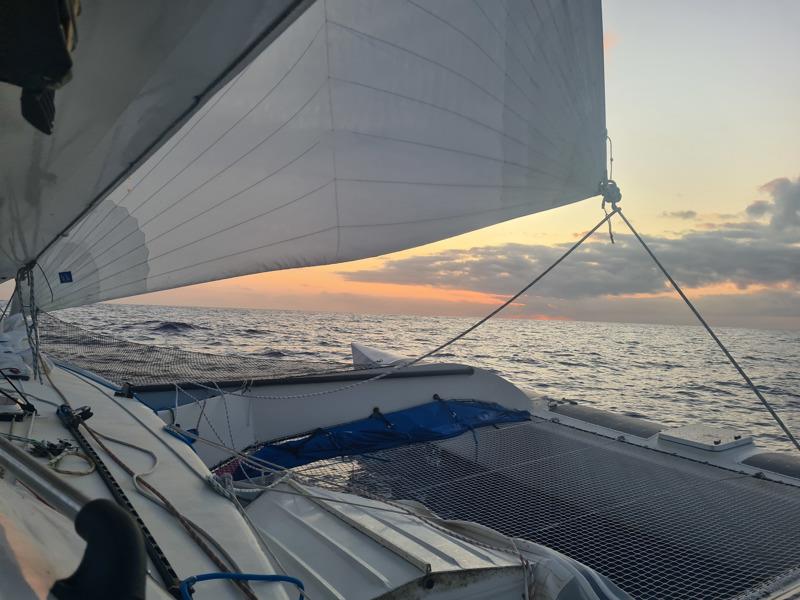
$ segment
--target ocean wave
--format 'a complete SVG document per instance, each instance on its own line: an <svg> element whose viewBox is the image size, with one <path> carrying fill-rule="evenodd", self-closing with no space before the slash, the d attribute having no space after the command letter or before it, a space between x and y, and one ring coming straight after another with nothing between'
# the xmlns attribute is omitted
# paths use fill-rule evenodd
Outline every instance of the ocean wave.
<svg viewBox="0 0 800 600"><path fill-rule="evenodd" d="M181 333L196 330L207 330L207 327L180 321L152 321L153 325L150 329L152 331L162 333Z"/></svg>
<svg viewBox="0 0 800 600"><path fill-rule="evenodd" d="M735 427L752 432L771 449L784 449L786 442L773 443L775 425L719 351L695 327L649 326L571 322L515 321L500 320L431 358L429 362L461 362L478 367L491 367L516 384L558 398L567 396L608 411L612 406L673 426L700 421L712 425ZM368 345L415 356L439 345L444 331L451 336L463 322L439 317L368 316L272 311L267 316L261 311L132 306L100 304L71 310L67 315L82 328L144 344L169 345L192 351L239 353L266 361L319 360L349 363L349 340L358 340ZM731 340L731 351L744 362L758 388L774 402L792 429L800 430L800 337L794 332L750 331ZM84 351L111 361L116 359L112 348L105 346L78 349L74 332L58 331L48 339L49 345L69 347L71 352ZM136 357L126 357L132 370L151 368L145 360L139 368Z"/></svg>

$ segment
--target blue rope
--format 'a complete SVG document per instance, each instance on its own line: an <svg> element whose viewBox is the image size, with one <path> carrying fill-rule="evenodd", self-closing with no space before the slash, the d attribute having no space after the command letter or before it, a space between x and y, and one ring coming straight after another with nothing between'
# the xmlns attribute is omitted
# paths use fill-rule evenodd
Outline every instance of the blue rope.
<svg viewBox="0 0 800 600"><path fill-rule="evenodd" d="M304 585L299 579L289 576L273 574L224 573L222 572L215 572L192 576L180 582L180 589L182 600L192 600L192 592L190 589L195 583L210 580L260 581L289 583L295 585L300 591L300 595L299 600L304 600Z"/></svg>

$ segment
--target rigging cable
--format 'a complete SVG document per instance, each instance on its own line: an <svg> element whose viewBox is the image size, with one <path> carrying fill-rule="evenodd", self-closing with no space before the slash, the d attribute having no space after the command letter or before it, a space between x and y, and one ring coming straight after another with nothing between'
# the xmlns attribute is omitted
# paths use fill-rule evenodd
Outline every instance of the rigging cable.
<svg viewBox="0 0 800 600"><path fill-rule="evenodd" d="M206 475L199 473L191 463L175 449L145 424L138 416L115 397L92 381L73 371L67 370L73 376L98 391L134 419L159 442L164 446L195 475L203 482L207 483ZM215 548L230 565L235 572L243 572L243 570L229 553L209 532L194 521L181 513L185 522L189 525L211 545ZM157 504L169 512L169 508L160 501L157 496L145 492L141 482L134 476L134 485L139 493L152 502ZM143 447L127 442L93 430L95 434L108 440L139 450L154 457L152 451ZM247 516L243 515L258 539L264 545L259 533ZM269 553L283 571L285 571L273 552L267 548ZM138 478L146 476L147 472L138 473ZM238 585L247 586L246 582L238 582ZM310 600L310 596L306 593L306 598ZM164 429L169 431L169 425ZM155 464L152 469L156 468Z"/></svg>
<svg viewBox="0 0 800 600"><path fill-rule="evenodd" d="M800 444L789 428L739 364L680 287L623 213L618 207L616 211L636 238L692 312L731 363L742 377L746 383L795 447L800 451Z"/></svg>
<svg viewBox="0 0 800 600"><path fill-rule="evenodd" d="M400 370L410 367L438 353L466 336L484 324L513 303L553 270L577 249L603 225L611 219L618 210L612 206L612 211L606 215L548 267L526 285L485 316L463 331L434 348L411 360L399 363L376 375L338 388L301 394L272 396L256 395L247 395L241 392L227 392L228 395L259 399L280 400L299 399L320 396L346 391L365 384L385 378ZM218 390L198 382L192 382L195 386L214 392Z"/></svg>
<svg viewBox="0 0 800 600"><path fill-rule="evenodd" d="M158 467L160 462L156 453L149 449L127 441L102 433L93 428L93 433L108 441L128 447L146 454L151 458L152 464L150 468L146 471L136 473L132 478L134 485L142 496L169 512L169 510L156 496L148 492L141 484L140 479L153 473ZM186 521L201 535L212 545L216 548L229 564L233 567L236 572L242 572L241 568L230 554L210 533L188 517L185 517Z"/></svg>
<svg viewBox="0 0 800 600"><path fill-rule="evenodd" d="M136 478L147 473L137 474L101 440L101 436L82 421L83 426L89 433L95 441L112 459L115 463L133 479L138 482L137 489L141 486L157 498L165 509L169 512L179 521L195 544L208 556L221 571L233 575L221 559L206 543L181 512L158 490L151 484L145 480ZM252 600L256 600L256 596L244 581L230 578L235 585L243 592L246 597Z"/></svg>
<svg viewBox="0 0 800 600"><path fill-rule="evenodd" d="M30 290L30 300L31 304L29 307L30 312L35 312L35 298L33 288L33 270L29 265L20 269L17 273L15 279L15 291L19 305L20 312L25 328L29 346L31 350L31 359L34 379L42 383L41 376L39 372L39 357L32 330L34 326L32 315L30 324L26 314L22 291L22 281L27 279Z"/></svg>
<svg viewBox="0 0 800 600"><path fill-rule="evenodd" d="M84 451L92 458L105 482L109 485L109 490L120 505L128 511L137 523L144 536L147 549L168 590L175 596L178 592L179 578L141 518L116 482L110 472L86 439L79 430L80 425L84 428L107 455L135 481L136 473L102 442L98 434L86 424L84 419L77 414L72 426L68 428ZM206 537L165 497L151 484L143 480L138 480L140 485L152 493L173 516L178 520L195 543L215 565L221 572L230 572L227 566L202 538ZM73 414L68 399L53 381L49 373L44 372L52 388L65 403L57 410L66 415ZM231 580L249 600L256 600L256 596L245 581ZM148 494L141 494L147 498L153 500ZM136 489L141 493L140 487L136 485Z"/></svg>

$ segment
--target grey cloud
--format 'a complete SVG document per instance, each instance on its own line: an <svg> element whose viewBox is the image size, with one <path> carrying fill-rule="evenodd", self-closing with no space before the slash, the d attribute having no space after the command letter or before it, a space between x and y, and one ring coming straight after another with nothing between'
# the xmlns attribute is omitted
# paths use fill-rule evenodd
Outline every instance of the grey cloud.
<svg viewBox="0 0 800 600"><path fill-rule="evenodd" d="M725 223L712 230L693 230L676 239L650 237L646 240L680 284L693 287L731 282L742 288L756 284L770 285L787 282L794 286L800 285L800 180L779 179L761 188L773 197L763 210L772 216L769 224L754 222ZM568 248L567 244L554 247L541 245L505 244L505 245L446 251L430 256L419 256L389 261L381 269L342 273L345 278L358 281L411 284L425 284L441 288L464 289L497 294L510 294L555 261ZM663 279L633 237L619 230L613 246L599 233L532 290L537 296L555 299L577 299L659 292L668 289ZM616 221L617 230L624 225Z"/></svg>
<svg viewBox="0 0 800 600"><path fill-rule="evenodd" d="M728 282L744 287L755 284L772 284L784 282L800 282L800 248L762 235L769 228L760 225L749 230L724 230L688 233L680 240L661 238L647 238L648 244L680 283L692 287ZM567 245L552 247L540 245L507 244L498 246L446 251L432 256L419 256L390 261L381 269L343 273L346 278L359 281L391 283L424 284L444 288L463 289L500 294L511 293L555 261L566 250ZM555 298L572 298L658 292L667 289L663 279L632 236L617 232L614 246L601 238L588 242L538 285L535 291L538 295Z"/></svg>
<svg viewBox="0 0 800 600"><path fill-rule="evenodd" d="M761 188L772 196L771 225L775 228L781 230L788 228L800 227L800 178L794 181L792 181L787 178L781 178L773 181Z"/></svg>
<svg viewBox="0 0 800 600"><path fill-rule="evenodd" d="M692 210L684 210L680 211L664 211L662 214L663 217L680 219L687 220L694 220L697 216L697 212Z"/></svg>
<svg viewBox="0 0 800 600"><path fill-rule="evenodd" d="M755 294L728 296L701 296L695 303L717 325L765 327L800 329L800 180L778 179L761 188L768 198L752 204L747 213L751 220L737 221L737 214L726 215L725 223L702 224L676 238L646 236L647 242L680 283L690 288L729 282L744 288L757 283L773 287ZM692 316L675 297L640 298L630 295L666 291L670 288L634 238L623 230L624 225L616 219L614 223L616 244L610 244L604 232L600 231L517 303L506 311L507 316L530 317L539 315L586 320L673 323L692 323ZM448 250L436 254L388 261L382 268L341 274L346 278L359 281L428 285L443 289L466 289L505 296L516 291L551 264L568 248L569 243L554 247L538 244L506 244L461 250ZM475 314L483 313L484 307L475 305Z"/></svg>
<svg viewBox="0 0 800 600"><path fill-rule="evenodd" d="M771 206L770 202L762 200L759 200L747 206L746 211L748 215L753 218L760 218L766 215L769 211Z"/></svg>
<svg viewBox="0 0 800 600"><path fill-rule="evenodd" d="M772 196L771 200L759 200L747 206L747 214L754 218L770 215L770 226L777 231L783 231L789 228L800 227L800 178L793 181L787 178L778 178L762 186L761 190Z"/></svg>
<svg viewBox="0 0 800 600"><path fill-rule="evenodd" d="M550 301L535 297L527 298L525 304L508 310L511 316L521 317L545 314L552 316L580 320L673 324L697 324L696 320L686 306L678 299L677 295L667 297L645 298L617 298L603 297ZM793 329L800 329L800 292L786 290L770 290L755 294L750 294L733 297L723 295L703 296L693 300L698 309L717 326Z"/></svg>

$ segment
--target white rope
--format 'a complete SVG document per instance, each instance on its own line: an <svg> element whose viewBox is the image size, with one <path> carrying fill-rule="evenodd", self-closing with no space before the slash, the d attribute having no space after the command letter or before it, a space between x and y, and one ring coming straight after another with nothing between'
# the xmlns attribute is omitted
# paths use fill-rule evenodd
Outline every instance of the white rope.
<svg viewBox="0 0 800 600"><path fill-rule="evenodd" d="M62 452L50 459L47 464L52 469L61 474L79 476L91 475L96 470L96 466L93 460L78 448L65 448ZM69 456L74 456L81 459L87 464L87 468L83 470L68 469L59 467L62 460Z"/></svg>
<svg viewBox="0 0 800 600"><path fill-rule="evenodd" d="M556 261L543 271L529 283L485 316L463 331L431 350L411 360L401 362L372 377L332 389L297 394L281 395L263 395L240 392L225 392L229 395L266 400L291 400L315 397L344 392L385 378L401 370L413 366L443 350L466 336L484 324L513 303L548 274L579 247L617 212L615 208L609 213L560 256ZM211 387L199 382L192 382L195 386L211 391L218 391ZM192 397L187 392L187 396Z"/></svg>
<svg viewBox="0 0 800 600"><path fill-rule="evenodd" d="M219 392L221 396L222 401L224 408L228 432L231 445L232 449L236 447L236 445L231 424L229 411L226 394L215 381L214 383L215 387Z"/></svg>
<svg viewBox="0 0 800 600"><path fill-rule="evenodd" d="M176 394L178 389L185 395L192 399L197 406L201 407L194 429L199 431L200 424L203 418L218 440L220 444L224 444L224 442L211 421L205 413L207 403L210 398L204 398L202 401L189 393L178 384L175 382ZM206 388L212 391L214 391L213 388ZM177 419L177 411L175 414L175 419Z"/></svg>
<svg viewBox="0 0 800 600"><path fill-rule="evenodd" d="M145 471L137 472L131 476L134 486L140 494L150 499L163 507L163 504L154 496L153 496L142 487L140 481L144 477L153 474L159 466L160 461L156 453L148 448L105 434L93 428L90 430L96 435L106 440L141 452L148 455L151 459L152 463L151 467Z"/></svg>
<svg viewBox="0 0 800 600"><path fill-rule="evenodd" d="M122 402L111 394L87 378L77 373L66 370L65 372L70 374L84 383L95 389L113 402L139 424L145 430L151 434L160 444L164 446L177 458L193 473L201 480L205 480L205 474L198 471L196 466L192 464L166 439L160 435ZM61 397L66 400L66 399L46 373L54 390L58 392Z"/></svg>
<svg viewBox="0 0 800 600"><path fill-rule="evenodd" d="M144 491L138 479L151 473L158 467L158 457L148 449L102 434L84 424L84 426L102 447L102 443L99 438L105 438L150 454L154 461L150 471L132 474L134 485L137 491L145 497L176 516L183 523L191 537L198 536L202 537L208 544L212 545L236 572L243 572L239 566L227 550L203 528L172 506ZM78 374L71 371L67 371L81 381L96 389L111 400L126 412L165 446L187 467L189 471L205 482L205 475L200 473L169 443L149 427L136 415L115 398L89 380ZM47 378L53 388L66 404L69 405L68 399L52 380L49 373L45 372ZM224 566L221 560L217 563L218 558L208 554L198 538L194 542L220 567ZM247 597L256 597L248 588L241 588ZM126 465L118 463L124 470L131 469ZM106 453L111 453L107 448ZM116 461L120 459L112 457Z"/></svg>
<svg viewBox="0 0 800 600"><path fill-rule="evenodd" d="M760 391L723 343L674 279L620 209L614 209L630 230L667 279L678 294L698 320L745 382L797 450L800 450L800 443L778 413Z"/></svg>

